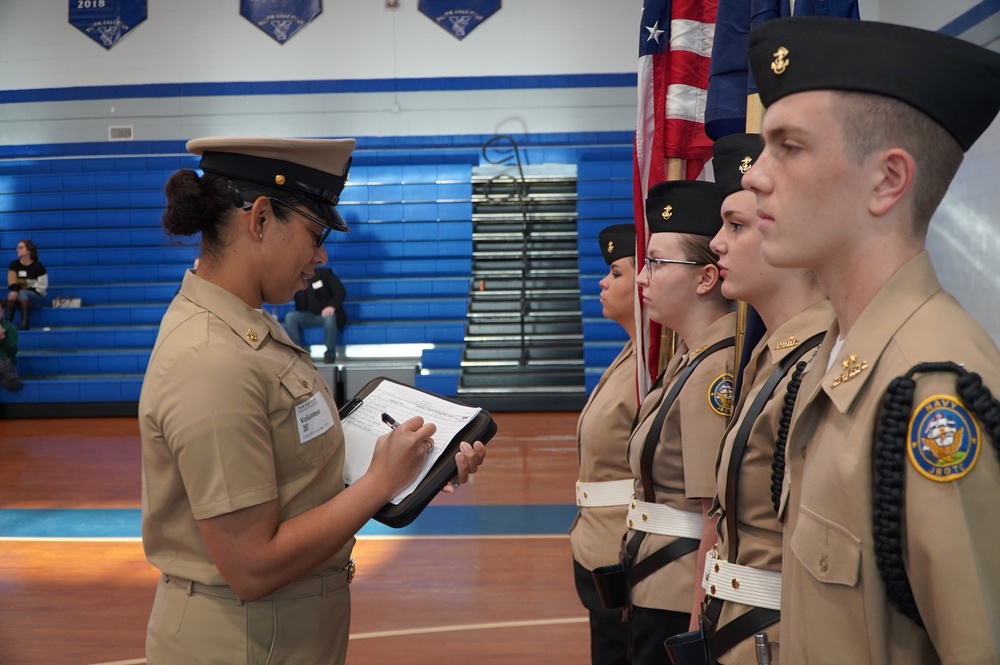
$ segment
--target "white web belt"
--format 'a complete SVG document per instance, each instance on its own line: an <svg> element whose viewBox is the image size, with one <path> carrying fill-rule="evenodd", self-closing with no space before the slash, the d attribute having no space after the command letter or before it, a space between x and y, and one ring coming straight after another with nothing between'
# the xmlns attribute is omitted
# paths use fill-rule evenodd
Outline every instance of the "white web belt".
<svg viewBox="0 0 1000 665"><path fill-rule="evenodd" d="M589 507L622 506L627 505L633 497L633 489L634 483L633 479L624 479L615 481L593 482L576 482L576 502L578 506Z"/></svg>

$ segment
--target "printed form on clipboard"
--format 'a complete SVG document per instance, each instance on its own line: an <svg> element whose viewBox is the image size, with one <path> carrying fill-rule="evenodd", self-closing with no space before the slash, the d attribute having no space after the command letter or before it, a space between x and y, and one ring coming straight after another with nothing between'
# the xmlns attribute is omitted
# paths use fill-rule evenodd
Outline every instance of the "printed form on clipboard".
<svg viewBox="0 0 1000 665"><path fill-rule="evenodd" d="M416 479L391 500L391 504L398 504L417 488L420 482L427 476L434 464L459 432L479 414L482 409L467 406L439 398L435 395L395 382L383 381L364 397L360 404L342 419L345 444L344 481L349 485L358 480L369 469L377 438L392 431L381 419L381 413L388 413L401 424L417 415L438 428L433 436L434 445Z"/></svg>

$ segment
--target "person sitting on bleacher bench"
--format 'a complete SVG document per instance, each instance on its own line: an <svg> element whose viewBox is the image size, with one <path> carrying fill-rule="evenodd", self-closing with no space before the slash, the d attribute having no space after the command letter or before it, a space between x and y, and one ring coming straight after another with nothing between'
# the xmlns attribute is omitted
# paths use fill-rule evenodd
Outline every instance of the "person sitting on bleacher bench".
<svg viewBox="0 0 1000 665"><path fill-rule="evenodd" d="M22 239L17 246L17 259L9 263L8 276L8 295L5 303L7 320L13 322L15 309L21 309L21 321L18 330L28 330L30 326L30 309L42 307L48 284L47 268L38 260L38 253L35 245L30 239Z"/></svg>
<svg viewBox="0 0 1000 665"><path fill-rule="evenodd" d="M292 341L303 348L302 333L303 328L323 326L326 349L323 358L324 363L335 363L338 331L343 329L346 323L346 313L343 308L343 303L346 297L346 289L330 268L316 268L307 288L294 295L295 310L286 314L283 325Z"/></svg>

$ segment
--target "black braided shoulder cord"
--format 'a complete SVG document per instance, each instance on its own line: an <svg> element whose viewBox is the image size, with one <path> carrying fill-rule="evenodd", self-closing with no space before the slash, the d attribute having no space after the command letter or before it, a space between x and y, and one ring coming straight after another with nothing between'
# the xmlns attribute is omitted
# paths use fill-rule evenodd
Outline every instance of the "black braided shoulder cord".
<svg viewBox="0 0 1000 665"><path fill-rule="evenodd" d="M912 372L891 381L883 401L883 408L877 425L873 459L873 533L876 562L890 602L919 626L923 625L903 563L902 528L907 429L916 384L910 377Z"/></svg>
<svg viewBox="0 0 1000 665"><path fill-rule="evenodd" d="M775 513L779 511L782 488L785 471L785 452L792 414L801 382L803 373L809 363L805 361L799 361L787 386L778 429L771 475L771 495Z"/></svg>
<svg viewBox="0 0 1000 665"><path fill-rule="evenodd" d="M991 391L983 385L981 377L975 373L965 372L959 376L957 383L958 393L963 401L982 421L989 434L999 459L1000 457L1000 403L992 395Z"/></svg>
<svg viewBox="0 0 1000 665"><path fill-rule="evenodd" d="M938 372L950 372L957 375L956 388L962 401L984 425L989 434L996 452L1000 456L1000 403L995 399L978 374L968 372L955 362L917 364L902 377L892 380L885 396L876 431L873 466L873 531L876 560L890 602L919 626L923 625L903 563L902 523L904 518L905 464L909 424L916 384L912 377L917 373Z"/></svg>

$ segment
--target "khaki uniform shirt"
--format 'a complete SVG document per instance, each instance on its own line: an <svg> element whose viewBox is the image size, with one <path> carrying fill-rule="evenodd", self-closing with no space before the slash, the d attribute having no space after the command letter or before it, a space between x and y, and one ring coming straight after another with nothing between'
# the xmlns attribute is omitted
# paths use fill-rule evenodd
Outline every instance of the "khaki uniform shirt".
<svg viewBox="0 0 1000 665"><path fill-rule="evenodd" d="M281 522L321 504L344 490L343 471L344 441L336 406L328 388L305 353L291 343L278 321L248 306L238 297L188 271L180 291L165 313L146 373L139 404L142 457L142 537L147 558L155 567L170 575L210 585L225 585L202 539L196 522L277 499ZM296 407L316 395L332 415L333 427L300 443ZM344 567L354 543L352 538L340 551L316 570L316 575Z"/></svg>
<svg viewBox="0 0 1000 665"><path fill-rule="evenodd" d="M918 472L916 454L924 454L917 439L932 432L918 425L906 459L903 540L904 562L926 632L889 604L875 560L872 528L873 436L888 383L922 361L953 361L982 376L984 385L1000 395L1000 353L988 335L939 284L927 253L922 253L901 267L865 310L847 336L829 371L825 369L840 328L834 325L802 382L787 446L782 508L784 521L782 661L787 663L916 664L930 663L995 664L1000 661L1000 467L992 438L983 430L978 440L978 456L954 464L968 471L960 478L939 482ZM917 375L913 409L922 423L921 402L933 395L958 396L953 373ZM960 409L946 409L967 437L975 436L975 420L959 420Z"/></svg>
<svg viewBox="0 0 1000 665"><path fill-rule="evenodd" d="M702 515L701 499L714 497L716 493L714 470L729 413L715 410L720 406L718 388L728 380L728 411L732 409L732 377L735 351L730 347L713 353L699 364L670 408L663 425L653 461L652 476L656 503ZM733 335L735 330L735 314L727 314L712 324L688 347L682 345L666 367L662 386L651 391L642 401L638 424L629 442L629 462L635 478L635 496L642 501L644 496L640 462L645 440L661 404L677 376L704 348ZM632 603L639 607L689 613L692 607L697 553L692 552L672 562L646 578L632 589ZM678 538L647 533L636 556L637 563ZM629 528L625 539L630 540L636 532Z"/></svg>
<svg viewBox="0 0 1000 665"><path fill-rule="evenodd" d="M638 404L635 347L634 342L630 340L602 376L581 413L577 427L579 478L580 482L604 482L633 478L626 455L631 427ZM627 513L627 505L581 507L570 529L570 539L574 560L589 570L617 562Z"/></svg>
<svg viewBox="0 0 1000 665"><path fill-rule="evenodd" d="M718 524L719 538L717 548L721 559L730 560L731 545L727 542L728 520L735 519L739 541L735 563L741 565L774 572L781 572L782 531L771 498L771 475L775 446L787 385L794 371L793 366L778 384L751 428L738 473L739 477L735 506L726 505L729 466L737 433L743 424L746 409L754 401L781 361L799 349L798 345L829 328L835 316L829 301L824 300L794 316L761 341L753 351L744 371L743 386L736 413L726 434L717 469L718 495L714 509L720 517ZM726 665L757 665L752 635L717 660ZM751 606L724 601L718 627L721 627L750 610ZM779 623L767 627L768 638L774 642L780 642ZM807 360L814 351L807 351L801 360Z"/></svg>

